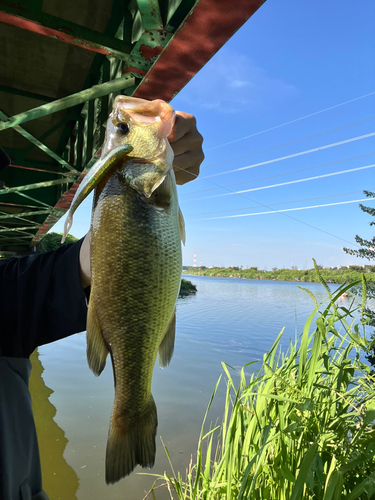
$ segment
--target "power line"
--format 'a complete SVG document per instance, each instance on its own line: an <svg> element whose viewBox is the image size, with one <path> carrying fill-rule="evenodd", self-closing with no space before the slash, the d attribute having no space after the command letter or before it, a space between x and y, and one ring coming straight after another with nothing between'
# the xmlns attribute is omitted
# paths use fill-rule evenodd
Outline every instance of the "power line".
<svg viewBox="0 0 375 500"><path fill-rule="evenodd" d="M280 214L281 215L295 221L312 228L316 230L326 234L357 247L360 248L360 247L361 246L356 243L350 242L339 237L329 232L315 226L304 221L302 221L292 216L282 212L279 212ZM238 194L238 196L264 207L265 208L270 208L269 206L257 201L242 194ZM231 190L225 187L219 185L213 181L208 180L207 182L209 182L212 184L227 190L227 191L231 191ZM196 174L191 173L192 176L196 177Z"/></svg>
<svg viewBox="0 0 375 500"><path fill-rule="evenodd" d="M353 172L367 169L375 167L375 164L369 165L332 173L301 179L290 181L283 183L276 184L258 187L245 190L237 191L232 191L225 193L214 195L206 197L184 200L186 202L196 201L201 200L227 196L240 194L267 189L299 183L334 176Z"/></svg>
<svg viewBox="0 0 375 500"><path fill-rule="evenodd" d="M360 245L343 239L331 233L306 222L300 220L292 216L282 212L278 212L283 216L295 221L319 231L345 242L357 247L360 248ZM267 205L246 196L243 194L238 194L238 196L264 207L265 208L271 208ZM207 183L208 182L218 187L226 190L232 192L231 190L226 187L221 186L213 181L205 179ZM190 174L195 178L198 175L193 173L187 170L184 171ZM350 142L359 138L349 139L349 143ZM178 167L174 167L178 170L183 170ZM368 135L375 135L374 133Z"/></svg>
<svg viewBox="0 0 375 500"><path fill-rule="evenodd" d="M267 132L277 129L282 127L305 119L325 112L336 108L356 101L370 96L375 94L375 91L367 94L344 102L324 109L304 116L284 123L261 131L252 134L232 141L215 146L206 150L209 151L222 147L244 140Z"/></svg>
<svg viewBox="0 0 375 500"><path fill-rule="evenodd" d="M375 153L370 153L368 154L354 157L327 163L320 165L292 171L288 172L284 172L279 174L274 175L242 182L233 184L226 186L227 188L257 182L266 180L278 177L289 175L306 171L310 170L324 167L359 159L374 155ZM179 197L203 193L221 189L225 188L220 186L220 187L211 188L203 190L185 193L179 194Z"/></svg>
<svg viewBox="0 0 375 500"><path fill-rule="evenodd" d="M245 170L272 163L278 162L283 160L297 157L319 151L327 149L349 143L368 138L375 135L375 132L359 136L342 141L315 148L290 155L285 156L262 162L243 167L238 168L204 177L201 179L206 179L218 176Z"/></svg>
<svg viewBox="0 0 375 500"><path fill-rule="evenodd" d="M271 211L254 213L248 214L243 214L224 216L210 218L196 219L194 221L213 220L233 218L248 217L253 216L270 214L287 212L303 210L333 206L348 204L361 202L365 201L367 202L375 200L375 198L366 198L364 199L354 200L334 203L317 205L313 206L301 207ZM327 233L352 245L353 243L347 241L334 235ZM326 231L320 230L324 232Z"/></svg>
<svg viewBox="0 0 375 500"><path fill-rule="evenodd" d="M364 192L361 190L359 191L350 192L335 194L333 194L322 196L289 201L285 202L281 202L269 204L268 207L278 206L288 204L299 203L316 200L330 198L334 197L345 196L359 193ZM196 217L200 216L211 215L221 213L234 212L244 210L248 210L258 208L259 204L257 206L237 208L233 209L228 209L217 211L200 213L190 214L184 214L184 218Z"/></svg>
<svg viewBox="0 0 375 500"><path fill-rule="evenodd" d="M334 132L341 130L367 122L373 120L375 117L371 117L369 118L348 124L316 134L299 139L263 150L257 151L249 154L223 161L217 163L202 167L202 170L213 167L221 165L253 156L285 147L292 145L311 139L315 138Z"/></svg>

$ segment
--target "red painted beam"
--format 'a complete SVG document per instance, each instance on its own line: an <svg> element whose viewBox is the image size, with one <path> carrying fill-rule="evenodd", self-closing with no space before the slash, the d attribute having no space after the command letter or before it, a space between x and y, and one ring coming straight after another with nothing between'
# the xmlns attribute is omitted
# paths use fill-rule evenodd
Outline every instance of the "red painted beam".
<svg viewBox="0 0 375 500"><path fill-rule="evenodd" d="M234 0L230 2L226 0L201 0L175 34L167 46L145 76L133 96L151 100L158 98L170 101L246 21L252 16L265 0ZM131 71L128 67L125 72Z"/></svg>
<svg viewBox="0 0 375 500"><path fill-rule="evenodd" d="M78 47L87 50L108 56L116 57L123 60L127 59L128 55L119 52L115 50L112 50L94 42L85 40L75 35L71 35L55 29L44 26L38 22L26 19L0 10L0 22L10 25L54 39L57 39L61 41Z"/></svg>

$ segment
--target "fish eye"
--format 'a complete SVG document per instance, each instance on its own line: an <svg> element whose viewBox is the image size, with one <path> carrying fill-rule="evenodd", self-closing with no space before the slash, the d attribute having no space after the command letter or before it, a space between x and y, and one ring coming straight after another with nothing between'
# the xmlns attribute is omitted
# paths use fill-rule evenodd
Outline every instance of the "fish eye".
<svg viewBox="0 0 375 500"><path fill-rule="evenodd" d="M117 126L117 131L123 135L126 135L129 131L129 125L126 123L118 123Z"/></svg>

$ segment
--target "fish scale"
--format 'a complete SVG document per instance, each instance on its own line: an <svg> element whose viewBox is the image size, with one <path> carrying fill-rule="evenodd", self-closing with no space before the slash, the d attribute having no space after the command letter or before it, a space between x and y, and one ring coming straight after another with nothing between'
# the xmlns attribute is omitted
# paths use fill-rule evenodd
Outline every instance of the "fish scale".
<svg viewBox="0 0 375 500"><path fill-rule="evenodd" d="M120 182L116 173L108 182L101 193L93 213L92 228L92 283L91 298L97 311L97 317L104 338L110 346L116 382L115 399L111 423L112 428L121 417L127 418L126 426L136 426L154 405L151 393L151 382L157 352L174 313L175 304L179 289L181 272L180 232L179 228L177 195L172 196L170 206L162 212L144 203L140 195L127 185ZM155 425L149 438L150 451L145 458L133 456L131 462L138 461L143 466L151 465L154 460ZM100 228L111 226L110 234ZM122 452L115 447L114 455ZM110 307L103 307L103 302L109 303ZM122 195L112 194L122 190ZM108 475L107 479L110 483L113 479ZM121 245L117 244L120 235ZM156 409L154 417L156 423Z"/></svg>

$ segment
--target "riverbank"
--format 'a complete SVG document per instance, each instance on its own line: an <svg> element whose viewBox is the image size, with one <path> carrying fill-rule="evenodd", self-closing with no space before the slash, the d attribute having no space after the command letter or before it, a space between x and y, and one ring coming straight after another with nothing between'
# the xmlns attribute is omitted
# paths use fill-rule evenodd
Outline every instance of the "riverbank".
<svg viewBox="0 0 375 500"><path fill-rule="evenodd" d="M319 283L319 279L314 269L304 270L278 269L274 269L270 271L260 270L254 267L247 269L242 269L237 267L225 268L216 267L214 268L203 268L205 267L195 268L191 267L183 270L183 274L196 275L203 276L266 280L288 281ZM343 284L358 280L361 280L363 273L367 280L375 280L375 266L369 266L363 269L359 266L350 266L350 268L345 267L330 269L320 269L320 274L327 283Z"/></svg>

